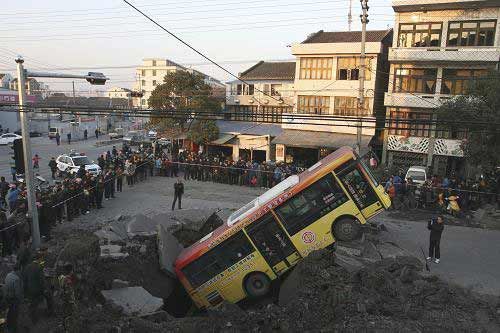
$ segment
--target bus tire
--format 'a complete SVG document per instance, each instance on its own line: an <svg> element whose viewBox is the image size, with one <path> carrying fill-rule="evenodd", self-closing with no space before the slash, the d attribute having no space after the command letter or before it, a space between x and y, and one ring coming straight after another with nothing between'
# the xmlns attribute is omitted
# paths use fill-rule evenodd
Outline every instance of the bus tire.
<svg viewBox="0 0 500 333"><path fill-rule="evenodd" d="M244 288L246 292L248 297L253 298L257 298L266 295L270 290L271 286L271 282L267 275L263 273L259 272L250 273L246 278L244 282Z"/></svg>
<svg viewBox="0 0 500 333"><path fill-rule="evenodd" d="M348 217L342 217L334 222L333 227L333 232L335 239L342 241L352 241L358 238L361 230L360 224L356 219Z"/></svg>

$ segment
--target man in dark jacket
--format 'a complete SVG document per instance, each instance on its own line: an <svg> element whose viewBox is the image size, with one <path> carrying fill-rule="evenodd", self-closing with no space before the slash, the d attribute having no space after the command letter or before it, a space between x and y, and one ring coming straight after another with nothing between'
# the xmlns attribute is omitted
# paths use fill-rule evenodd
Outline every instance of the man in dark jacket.
<svg viewBox="0 0 500 333"><path fill-rule="evenodd" d="M47 310L50 315L53 311L53 304L51 292L47 287L43 270L40 264L41 258L40 254L36 252L34 260L25 267L23 271L23 283L25 295L28 299L30 303L29 310L30 308L30 315L33 322L36 323L38 319L38 315L37 310L40 303L45 299L47 303Z"/></svg>
<svg viewBox="0 0 500 333"><path fill-rule="evenodd" d="M172 205L172 210L174 210L177 199L178 199L178 209L182 209L181 206L181 202L182 196L184 192L184 186L181 180L182 179L178 179L176 183L174 185L174 199Z"/></svg>
<svg viewBox="0 0 500 333"><path fill-rule="evenodd" d="M51 171L51 175L53 180L57 179L56 178L57 167L57 163L54 157L52 157L48 164L49 167Z"/></svg>
<svg viewBox="0 0 500 333"><path fill-rule="evenodd" d="M430 231L429 255L427 258L428 261L434 258L434 261L437 265L440 261L440 241L442 233L444 229L444 221L442 216L439 216L430 220L427 227Z"/></svg>

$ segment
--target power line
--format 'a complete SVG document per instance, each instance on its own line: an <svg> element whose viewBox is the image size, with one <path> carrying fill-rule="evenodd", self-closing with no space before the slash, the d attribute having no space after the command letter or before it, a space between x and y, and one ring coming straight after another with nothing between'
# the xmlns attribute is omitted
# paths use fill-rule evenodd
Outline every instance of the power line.
<svg viewBox="0 0 500 333"><path fill-rule="evenodd" d="M209 57L204 54L176 35L165 28L160 24L150 17L126 0L122 0L127 4L147 19L174 38L211 63L231 76L245 83L249 83L237 76L222 66L217 63ZM279 102L280 100L258 89L256 90L260 92ZM294 107L291 104L290 106Z"/></svg>
<svg viewBox="0 0 500 333"><path fill-rule="evenodd" d="M243 112L229 112L207 111L194 111L190 109L169 110L159 109L137 109L109 107L93 107L73 105L69 106L51 105L38 105L26 105L23 109L39 109L43 111L24 111L24 112L45 113L57 113L64 112L69 114L82 113L105 115L140 115L156 117L160 117L180 116L184 117L193 115L196 116L204 116L219 117L223 115L247 116L251 113ZM401 121L401 123L418 124L450 124L479 125L496 126L500 125L489 122L479 121L474 122L472 121L448 120L438 119L413 119L386 117L380 117L376 116L363 117L362 122L371 123L384 119ZM308 114L290 113L281 116L297 119L310 120L343 121L359 121L360 116L349 116L322 114L324 115ZM17 105L5 105L16 112L23 112L21 107ZM63 111L54 111L53 109L62 110ZM255 114L260 116L260 113Z"/></svg>

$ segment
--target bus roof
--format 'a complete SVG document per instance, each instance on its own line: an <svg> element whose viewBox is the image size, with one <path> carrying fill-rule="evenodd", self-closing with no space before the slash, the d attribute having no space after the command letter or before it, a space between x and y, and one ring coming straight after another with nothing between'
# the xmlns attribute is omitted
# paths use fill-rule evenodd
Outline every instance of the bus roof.
<svg viewBox="0 0 500 333"><path fill-rule="evenodd" d="M267 203L286 191L294 188L301 183L304 183L311 179L316 174L316 170L321 166L329 165L339 158L347 154L354 157L354 150L350 147L341 147L318 162L305 171L298 175L294 175L289 177L233 213L229 217L225 223L195 243L185 249L181 252L176 260L175 265L182 267L203 253L208 249L208 245L215 240L226 231L230 229L255 213L261 208L265 207Z"/></svg>

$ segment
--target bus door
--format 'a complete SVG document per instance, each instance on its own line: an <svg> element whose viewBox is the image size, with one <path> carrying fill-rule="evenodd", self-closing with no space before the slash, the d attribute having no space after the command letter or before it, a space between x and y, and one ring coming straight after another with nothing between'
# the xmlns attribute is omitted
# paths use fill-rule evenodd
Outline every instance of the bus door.
<svg viewBox="0 0 500 333"><path fill-rule="evenodd" d="M363 216L367 219L374 215L383 208L382 204L369 180L362 171L362 165L357 161L353 160L341 166L335 170L335 172L350 196L360 210Z"/></svg>
<svg viewBox="0 0 500 333"><path fill-rule="evenodd" d="M256 247L263 256L266 261L276 274L280 275L289 269L300 257L298 252L283 229L277 222L271 213L268 213L257 221L248 226L246 230L248 235Z"/></svg>

